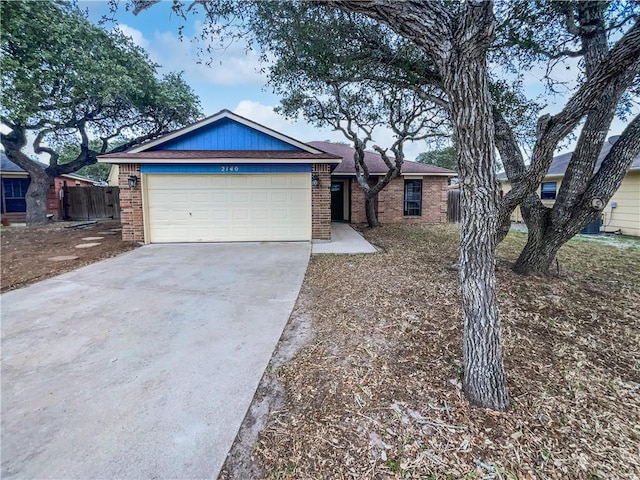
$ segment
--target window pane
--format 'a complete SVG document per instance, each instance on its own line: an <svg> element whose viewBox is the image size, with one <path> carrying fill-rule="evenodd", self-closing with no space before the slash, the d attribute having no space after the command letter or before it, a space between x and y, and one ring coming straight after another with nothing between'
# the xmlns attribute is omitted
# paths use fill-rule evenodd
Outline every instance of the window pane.
<svg viewBox="0 0 640 480"><path fill-rule="evenodd" d="M405 180L404 191L404 216L421 216L422 186L422 180L415 180Z"/></svg>
<svg viewBox="0 0 640 480"><path fill-rule="evenodd" d="M540 199L550 199L552 200L556 198L557 182L543 182L541 185L541 192Z"/></svg>
<svg viewBox="0 0 640 480"><path fill-rule="evenodd" d="M26 196L27 190L31 179L25 178L2 178L2 185L4 193L5 198L23 198Z"/></svg>

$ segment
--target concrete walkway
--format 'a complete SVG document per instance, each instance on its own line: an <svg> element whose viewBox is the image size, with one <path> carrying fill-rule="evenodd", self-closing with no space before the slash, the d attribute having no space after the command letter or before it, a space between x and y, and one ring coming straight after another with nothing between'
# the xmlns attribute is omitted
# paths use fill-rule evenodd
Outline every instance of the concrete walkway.
<svg viewBox="0 0 640 480"><path fill-rule="evenodd" d="M223 463L296 300L309 259L310 243L244 243L240 244L195 244L146 246L123 255L1 296L2 326L1 458L3 479L31 478L84 479L216 478Z"/></svg>
<svg viewBox="0 0 640 480"><path fill-rule="evenodd" d="M331 223L331 233L332 237L330 242L314 242L312 248L312 254L352 254L373 253L377 252L376 248L365 239L347 223L336 223Z"/></svg>

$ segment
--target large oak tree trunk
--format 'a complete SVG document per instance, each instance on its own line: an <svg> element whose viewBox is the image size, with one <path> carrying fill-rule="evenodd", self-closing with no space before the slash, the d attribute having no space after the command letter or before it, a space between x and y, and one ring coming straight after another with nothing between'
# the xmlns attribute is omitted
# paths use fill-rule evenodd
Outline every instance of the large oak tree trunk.
<svg viewBox="0 0 640 480"><path fill-rule="evenodd" d="M443 76L451 107L451 117L459 143L458 161L461 190L460 282L464 316L463 352L464 356L464 392L472 404L501 411L509 409L509 398L503 363L501 322L496 296L495 253L497 242L499 195L495 169L495 148L486 63L484 48L480 45L470 50L467 43L467 49L454 50L455 59L448 61Z"/></svg>
<svg viewBox="0 0 640 480"><path fill-rule="evenodd" d="M42 224L47 222L47 196L54 179L41 170L34 175L35 171L30 172L31 181L26 196L26 224Z"/></svg>

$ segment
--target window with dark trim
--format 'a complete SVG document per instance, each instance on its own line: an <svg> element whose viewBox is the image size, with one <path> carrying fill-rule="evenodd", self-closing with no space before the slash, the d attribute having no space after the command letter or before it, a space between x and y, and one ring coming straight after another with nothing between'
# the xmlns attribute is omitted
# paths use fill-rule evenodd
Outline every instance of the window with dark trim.
<svg viewBox="0 0 640 480"><path fill-rule="evenodd" d="M541 187L541 193L540 198L544 200L555 200L556 198L557 186L557 182L542 182Z"/></svg>
<svg viewBox="0 0 640 480"><path fill-rule="evenodd" d="M406 179L404 183L404 216L421 216L422 210L422 180L416 179Z"/></svg>
<svg viewBox="0 0 640 480"><path fill-rule="evenodd" d="M26 195L30 182L30 178L2 178L2 213L26 212Z"/></svg>

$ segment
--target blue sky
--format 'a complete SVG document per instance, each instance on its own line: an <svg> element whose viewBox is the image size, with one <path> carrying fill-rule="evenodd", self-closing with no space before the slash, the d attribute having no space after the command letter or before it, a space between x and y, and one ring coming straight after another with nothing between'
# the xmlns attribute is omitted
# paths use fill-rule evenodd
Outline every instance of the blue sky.
<svg viewBox="0 0 640 480"><path fill-rule="evenodd" d="M200 15L194 15L184 21L171 12L172 2L164 1L136 16L122 8L116 13L118 27L148 52L152 60L162 66L161 72L184 71L185 79L201 99L204 115L210 115L225 108L293 137L303 141L323 140L346 141L340 132L310 126L305 121L291 122L276 114L272 109L280 103L278 97L272 94L266 86L266 76L259 72L261 66L256 52L246 52L244 43L231 44L223 50L215 52L211 68L198 61L197 49L206 46L198 40L199 23L205 19ZM109 14L107 1L79 1L79 7L88 11L90 20L98 23L104 14ZM539 72L533 71L525 77L525 85L528 93L533 96L542 92L540 81L544 73L541 68ZM556 77L570 81L577 76L576 64L560 66L554 73ZM381 128L377 132L373 141L384 148L392 143L392 132ZM412 160L421 152L430 148L422 141L405 147L406 158ZM559 96L549 99L547 111L553 114L561 109L566 99ZM609 134L618 134L624 129L624 122L616 119ZM566 142L559 151L571 150L574 142ZM178 38L178 27L184 25L184 40ZM114 28L116 24L106 23L104 28Z"/></svg>
<svg viewBox="0 0 640 480"><path fill-rule="evenodd" d="M266 88L266 76L259 72L261 66L256 52L245 52L245 44L237 43L215 53L210 67L198 61L197 49L204 46L197 35L198 22L204 19L196 15L185 22L171 13L171 2L162 2L136 16L122 8L116 15L119 28L148 52L152 60L162 66L159 72L184 71L184 78L200 98L204 115L211 115L223 109L227 109L302 141L324 140L345 141L341 133L310 126L305 121L295 122L289 121L274 112L273 108L278 105L279 99ZM96 23L109 11L107 3L102 1L79 1L79 7L88 11L90 20ZM426 149L423 142L413 147L408 158L413 159L417 154ZM377 139L382 145L391 138L390 132L381 132ZM180 41L178 31L179 25L184 25L184 39ZM115 24L108 22L102 27L115 28Z"/></svg>

